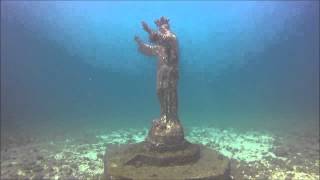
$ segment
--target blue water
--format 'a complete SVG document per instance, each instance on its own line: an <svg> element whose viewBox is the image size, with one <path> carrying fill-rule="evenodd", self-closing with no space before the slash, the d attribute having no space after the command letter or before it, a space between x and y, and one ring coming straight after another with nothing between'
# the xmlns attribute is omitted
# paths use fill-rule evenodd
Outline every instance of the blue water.
<svg viewBox="0 0 320 180"><path fill-rule="evenodd" d="M156 2L50 1L3 1L1 5L1 121L3 126L14 124L20 127L49 130L63 128L81 128L133 127L150 126L152 119L159 117L159 107L155 91L156 71L156 59L144 56L138 52L133 38L136 34L147 41L147 34L142 30L140 22L144 20L154 28L153 21L161 16L167 16L170 20L172 31L176 33L180 46L179 114L183 124L187 126L205 125L253 129L273 129L291 126L313 126L318 123L319 113L319 1L265 1L261 2L249 1Z"/></svg>

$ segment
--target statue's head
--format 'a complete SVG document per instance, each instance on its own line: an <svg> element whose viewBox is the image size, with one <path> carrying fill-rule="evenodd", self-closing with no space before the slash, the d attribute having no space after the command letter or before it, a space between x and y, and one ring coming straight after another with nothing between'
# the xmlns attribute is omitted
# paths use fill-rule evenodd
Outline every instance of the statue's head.
<svg viewBox="0 0 320 180"><path fill-rule="evenodd" d="M168 18L162 16L161 18L154 21L154 22L157 26L160 32L164 34L169 33L170 33L170 29L169 20ZM157 44L161 44L162 42L161 40L160 42L159 36L158 36L155 34L151 34L149 37L150 42Z"/></svg>
<svg viewBox="0 0 320 180"><path fill-rule="evenodd" d="M154 21L156 22L155 23L159 29L160 32L164 33L170 30L169 19L163 16L159 19Z"/></svg>

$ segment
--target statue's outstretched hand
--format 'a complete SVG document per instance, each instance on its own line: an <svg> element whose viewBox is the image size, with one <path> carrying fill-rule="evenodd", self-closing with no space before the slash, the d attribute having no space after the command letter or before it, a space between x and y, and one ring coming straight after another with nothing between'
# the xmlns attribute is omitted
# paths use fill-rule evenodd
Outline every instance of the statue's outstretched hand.
<svg viewBox="0 0 320 180"><path fill-rule="evenodd" d="M141 39L137 36L135 36L134 39L138 44L141 43Z"/></svg>
<svg viewBox="0 0 320 180"><path fill-rule="evenodd" d="M142 25L144 30L150 34L152 31L147 24L143 21L142 20Z"/></svg>

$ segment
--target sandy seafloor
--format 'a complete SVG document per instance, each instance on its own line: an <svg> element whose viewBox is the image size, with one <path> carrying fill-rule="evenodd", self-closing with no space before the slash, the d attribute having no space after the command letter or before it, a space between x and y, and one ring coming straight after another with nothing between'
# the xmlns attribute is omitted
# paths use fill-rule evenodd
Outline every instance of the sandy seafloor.
<svg viewBox="0 0 320 180"><path fill-rule="evenodd" d="M213 148L231 159L231 179L283 179L287 180L291 179L304 180L306 179L315 180L319 179L319 137L318 132L310 131L287 133L273 133L266 131L262 132L256 131L239 131L231 128L221 129L213 127L185 127L186 139L194 143L199 143L211 148ZM92 129L84 131L79 135L67 135L60 138L39 140L35 139L29 140L25 143L19 143L15 146L7 146L1 149L1 179L101 179L103 172L103 155L108 144L116 144L133 143L143 141L148 131L147 127L139 129L96 130Z"/></svg>

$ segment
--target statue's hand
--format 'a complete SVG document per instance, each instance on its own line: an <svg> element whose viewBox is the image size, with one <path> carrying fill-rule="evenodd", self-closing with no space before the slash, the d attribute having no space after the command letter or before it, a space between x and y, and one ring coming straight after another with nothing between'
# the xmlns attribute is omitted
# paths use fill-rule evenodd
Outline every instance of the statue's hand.
<svg viewBox="0 0 320 180"><path fill-rule="evenodd" d="M159 40L159 36L158 33L154 32L153 32L149 34L149 38L151 42L155 42Z"/></svg>
<svg viewBox="0 0 320 180"><path fill-rule="evenodd" d="M149 33L153 32L152 31L147 24L143 21L142 20L142 25L144 30Z"/></svg>
<svg viewBox="0 0 320 180"><path fill-rule="evenodd" d="M135 36L134 39L138 44L141 43L141 39L137 36Z"/></svg>

